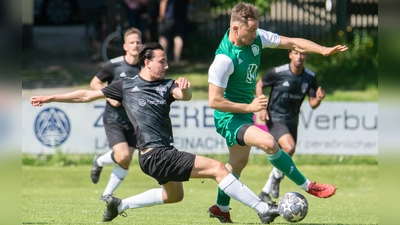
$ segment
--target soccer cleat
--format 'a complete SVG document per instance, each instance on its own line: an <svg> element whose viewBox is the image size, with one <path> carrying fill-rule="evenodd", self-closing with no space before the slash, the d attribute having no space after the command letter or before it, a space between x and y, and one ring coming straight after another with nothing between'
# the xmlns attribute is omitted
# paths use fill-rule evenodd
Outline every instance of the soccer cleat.
<svg viewBox="0 0 400 225"><path fill-rule="evenodd" d="M269 208L268 211L262 214L258 214L260 219L262 223L267 224L268 224L274 221L275 218L279 216L278 205L274 203L272 204L270 204L268 203Z"/></svg>
<svg viewBox="0 0 400 225"><path fill-rule="evenodd" d="M322 198L328 198L335 194L336 188L336 187L330 184L317 184L315 181L314 183L310 183L308 188L309 188L307 192L308 193L315 196Z"/></svg>
<svg viewBox="0 0 400 225"><path fill-rule="evenodd" d="M272 176L271 185L271 194L273 198L278 198L279 196L279 189L281 180L285 177L283 176L279 178L275 178L275 176Z"/></svg>
<svg viewBox="0 0 400 225"><path fill-rule="evenodd" d="M101 172L103 167L101 167L97 164L97 160L99 156L100 155L95 155L91 171L91 177L92 181L94 184L98 183L100 175Z"/></svg>
<svg viewBox="0 0 400 225"><path fill-rule="evenodd" d="M107 222L111 221L116 217L119 215L126 217L126 213L124 212L118 213L118 206L121 202L121 199L114 197L110 195L107 195L106 198L106 209L103 215L103 222Z"/></svg>
<svg viewBox="0 0 400 225"><path fill-rule="evenodd" d="M230 217L230 215L229 211L227 212L222 212L217 205L212 205L208 210L208 212L210 216L210 218L217 218L219 219L221 223L233 223Z"/></svg>
<svg viewBox="0 0 400 225"><path fill-rule="evenodd" d="M272 204L273 202L270 196L270 195L263 191L259 194L259 197L263 202Z"/></svg>

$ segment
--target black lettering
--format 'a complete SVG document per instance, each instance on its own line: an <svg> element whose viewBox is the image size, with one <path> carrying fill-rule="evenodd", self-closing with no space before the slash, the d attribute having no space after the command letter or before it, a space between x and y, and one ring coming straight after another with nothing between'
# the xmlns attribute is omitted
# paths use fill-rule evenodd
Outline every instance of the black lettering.
<svg viewBox="0 0 400 225"><path fill-rule="evenodd" d="M333 129L336 129L336 120L342 117L339 115L334 115L333 118Z"/></svg>
<svg viewBox="0 0 400 225"><path fill-rule="evenodd" d="M344 123L345 129L352 130L356 130L359 126L359 121L358 117L354 115L349 115L348 117L347 112L347 110L345 110L344 115ZM350 119L354 119L355 121L355 126L349 126L348 122Z"/></svg>
<svg viewBox="0 0 400 225"><path fill-rule="evenodd" d="M104 127L103 121L103 117L104 111L105 106L95 105L94 108L99 108L103 109L99 117L97 117L96 121L95 119L94 127Z"/></svg>
<svg viewBox="0 0 400 225"><path fill-rule="evenodd" d="M206 127L213 127L211 128L215 127L214 122L214 118L213 113L214 111L208 106L204 106L203 109L203 126ZM207 112L211 112L212 113L207 113Z"/></svg>
<svg viewBox="0 0 400 225"><path fill-rule="evenodd" d="M187 127L188 127L187 123L188 119L192 118L193 119L194 119L196 125L194 126L199 127L199 122L197 116L198 116L198 112L197 108L194 108L194 113L195 111L194 115L188 115L188 107L184 107L184 126Z"/></svg>
<svg viewBox="0 0 400 225"><path fill-rule="evenodd" d="M378 125L378 119L376 115L374 118L374 125L370 126L372 127L367 127L366 124L366 119L364 115L362 118L363 129L364 128L366 130L376 130Z"/></svg>
<svg viewBox="0 0 400 225"><path fill-rule="evenodd" d="M305 125L305 128L308 128L310 124L313 112L312 110L311 110L308 116L308 117L307 121L304 117L303 111L300 111L300 117Z"/></svg>
<svg viewBox="0 0 400 225"><path fill-rule="evenodd" d="M316 117L316 127L319 129L325 130L329 129L329 122L330 120L328 116L324 115L321 115ZM325 126L323 125L326 124Z"/></svg>

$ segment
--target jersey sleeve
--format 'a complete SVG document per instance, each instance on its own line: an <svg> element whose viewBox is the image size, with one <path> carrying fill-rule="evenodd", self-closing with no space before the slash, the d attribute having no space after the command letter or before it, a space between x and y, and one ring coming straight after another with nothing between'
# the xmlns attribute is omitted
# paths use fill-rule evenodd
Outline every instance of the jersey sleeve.
<svg viewBox="0 0 400 225"><path fill-rule="evenodd" d="M229 77L233 72L234 70L234 66L232 60L227 56L223 54L217 54L215 57L213 62L209 68L208 75L208 82L213 84L219 87L226 88L228 83Z"/></svg>
<svg viewBox="0 0 400 225"><path fill-rule="evenodd" d="M108 98L114 99L120 102L122 102L123 94L123 80L125 79L121 79L119 80L114 82L101 89L102 93Z"/></svg>
<svg viewBox="0 0 400 225"><path fill-rule="evenodd" d="M308 91L308 96L311 97L316 97L317 85L316 77L314 74L310 87Z"/></svg>
<svg viewBox="0 0 400 225"><path fill-rule="evenodd" d="M96 75L96 77L103 82L107 82L106 81L110 83L110 81L112 81L114 75L114 71L112 63L109 60Z"/></svg>
<svg viewBox="0 0 400 225"><path fill-rule="evenodd" d="M280 37L278 34L267 31L262 29L258 29L258 33L261 39L262 44L262 48L273 48L277 47L280 43Z"/></svg>
<svg viewBox="0 0 400 225"><path fill-rule="evenodd" d="M272 68L274 69L269 70L262 78L263 87L267 87L272 86L276 83L277 74L275 68Z"/></svg>

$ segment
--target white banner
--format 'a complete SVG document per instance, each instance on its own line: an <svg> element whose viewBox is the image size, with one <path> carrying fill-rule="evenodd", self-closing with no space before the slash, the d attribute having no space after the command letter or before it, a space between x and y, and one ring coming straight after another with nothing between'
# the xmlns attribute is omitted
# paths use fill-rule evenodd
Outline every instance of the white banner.
<svg viewBox="0 0 400 225"><path fill-rule="evenodd" d="M42 107L32 107L27 100L22 102L22 121L23 125L22 134L22 152L36 154L52 154L59 149L66 153L102 153L109 150L107 139L105 135L102 119L105 102L101 100L95 102L78 104L58 103L46 104ZM378 155L378 103L369 103L323 102L319 108L313 111L307 103L302 105L299 121L297 153L298 154ZM208 101L176 102L172 104L170 114L174 131L175 146L180 150L201 154L212 153L228 153L225 141L215 130L213 119L213 110L208 107ZM255 149L251 153L261 153L261 150Z"/></svg>

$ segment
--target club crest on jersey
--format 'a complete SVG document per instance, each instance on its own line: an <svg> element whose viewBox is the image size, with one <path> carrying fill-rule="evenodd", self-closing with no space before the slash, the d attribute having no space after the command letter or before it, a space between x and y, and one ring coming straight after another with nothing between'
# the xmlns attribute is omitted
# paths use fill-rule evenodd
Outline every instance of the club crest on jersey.
<svg viewBox="0 0 400 225"><path fill-rule="evenodd" d="M253 44L251 47L252 51L254 56L258 55L260 51L260 49L258 45Z"/></svg>
<svg viewBox="0 0 400 225"><path fill-rule="evenodd" d="M163 98L166 92L167 92L167 88L164 86L160 86L156 88L156 90Z"/></svg>
<svg viewBox="0 0 400 225"><path fill-rule="evenodd" d="M301 90L303 94L307 91L308 87L308 83L303 83L301 87Z"/></svg>
<svg viewBox="0 0 400 225"><path fill-rule="evenodd" d="M246 82L251 84L255 80L257 76L258 66L255 64L249 64L247 71Z"/></svg>

